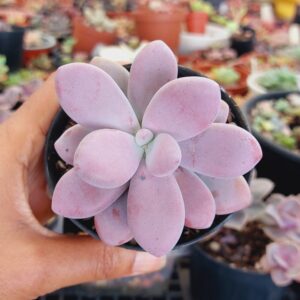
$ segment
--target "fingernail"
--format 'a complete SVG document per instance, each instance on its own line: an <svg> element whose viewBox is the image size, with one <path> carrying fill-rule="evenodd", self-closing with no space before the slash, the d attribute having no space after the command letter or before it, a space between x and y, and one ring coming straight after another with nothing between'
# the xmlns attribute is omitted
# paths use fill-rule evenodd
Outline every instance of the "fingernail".
<svg viewBox="0 0 300 300"><path fill-rule="evenodd" d="M138 252L140 253L137 253L133 267L133 274L136 275L158 271L165 267L166 263L166 258L164 257L155 257L147 253L142 252Z"/></svg>

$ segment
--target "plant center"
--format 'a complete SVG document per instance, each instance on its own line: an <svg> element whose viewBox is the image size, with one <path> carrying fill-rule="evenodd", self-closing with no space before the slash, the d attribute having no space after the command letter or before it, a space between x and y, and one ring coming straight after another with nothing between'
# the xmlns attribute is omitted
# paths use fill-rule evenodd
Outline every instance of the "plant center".
<svg viewBox="0 0 300 300"><path fill-rule="evenodd" d="M136 132L135 139L136 143L141 147L144 146L150 142L151 142L154 136L152 132L148 129L141 128L137 133Z"/></svg>

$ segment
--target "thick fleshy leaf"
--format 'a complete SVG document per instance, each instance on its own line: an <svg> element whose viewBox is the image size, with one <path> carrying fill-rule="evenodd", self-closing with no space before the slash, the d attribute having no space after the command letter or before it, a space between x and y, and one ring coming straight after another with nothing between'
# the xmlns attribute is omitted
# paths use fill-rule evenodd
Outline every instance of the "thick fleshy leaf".
<svg viewBox="0 0 300 300"><path fill-rule="evenodd" d="M171 136L163 133L158 135L155 139L148 147L146 151L146 163L147 167L151 174L158 177L162 177L171 175L178 167L180 163L181 159L181 151L179 146L175 139Z"/></svg>
<svg viewBox="0 0 300 300"><path fill-rule="evenodd" d="M193 137L204 131L216 118L220 106L221 94L219 85L210 79L197 77L187 77L174 80L162 87L154 96L147 108L143 118L142 127L149 129L155 133L159 133L163 132L172 135L176 140L180 141L188 139Z"/></svg>
<svg viewBox="0 0 300 300"><path fill-rule="evenodd" d="M129 72L122 66L119 64L110 60L100 57L95 57L91 60L91 64L92 64L98 67L104 71L112 77L113 79L118 85L125 95L127 96L127 92L129 76Z"/></svg>
<svg viewBox="0 0 300 300"><path fill-rule="evenodd" d="M113 79L105 72L99 68L90 64L78 63L73 63L61 67L57 70L56 77L56 87L60 103L65 112L76 122L88 128L96 129L103 128L110 128L119 129L131 133L136 132L139 126L136 116L130 104L124 94Z"/></svg>
<svg viewBox="0 0 300 300"><path fill-rule="evenodd" d="M94 186L102 188L114 188L122 185L129 181L136 171L138 167L143 154L143 149L138 146L135 142L135 138L129 134L118 130L110 129L105 129L92 132L83 139L76 150L74 161L74 166L77 173L84 181Z"/></svg>
<svg viewBox="0 0 300 300"><path fill-rule="evenodd" d="M52 210L57 214L68 218L79 219L92 217L104 210L108 207L122 195L128 186L127 184L115 189L102 189L94 187L84 182L76 173L74 169L71 169L60 179L55 188L52 199Z"/></svg>
<svg viewBox="0 0 300 300"><path fill-rule="evenodd" d="M128 97L139 119L141 121L146 108L157 91L168 82L177 78L178 70L176 58L173 53L167 45L161 41L154 41L145 46L137 56L131 66L128 90Z"/></svg>
<svg viewBox="0 0 300 300"><path fill-rule="evenodd" d="M226 123L228 119L230 110L229 106L225 101L221 100L220 106L217 117L214 122L217 123Z"/></svg>
<svg viewBox="0 0 300 300"><path fill-rule="evenodd" d="M200 178L195 174L183 168L179 168L175 173L176 179L181 191L183 198L185 206L185 226L196 229L204 229L209 228L212 224L215 217L216 211L216 207L214 199L212 194L208 188Z"/></svg>
<svg viewBox="0 0 300 300"><path fill-rule="evenodd" d="M241 176L251 170L260 160L262 156L262 151L260 146L256 139L247 131L235 125L227 124L212 124L206 131L192 139L179 143L182 151L182 166L201 174L211 177L222 178L232 178Z"/></svg>
<svg viewBox="0 0 300 300"><path fill-rule="evenodd" d="M250 187L254 203L260 203L264 202L265 197L266 197L271 193L274 188L274 183L270 180L266 178L254 178L250 183Z"/></svg>
<svg viewBox="0 0 300 300"><path fill-rule="evenodd" d="M85 136L91 132L92 131L78 124L77 124L65 131L60 138L56 141L54 145L57 152L62 159L68 164L73 165L74 155L77 148L79 144Z"/></svg>
<svg viewBox="0 0 300 300"><path fill-rule="evenodd" d="M215 200L216 204L216 214L220 215L232 213L238 211L247 207L251 204L251 192L248 184L244 177L240 177L232 179L223 179L211 178L201 175L199 176L204 182L210 190Z"/></svg>
<svg viewBox="0 0 300 300"><path fill-rule="evenodd" d="M127 221L127 193L124 194L108 208L106 210L95 216L95 227L98 234L101 240L107 244L113 246L118 246L123 244L129 241L133 238L131 231L128 226Z"/></svg>
<svg viewBox="0 0 300 300"><path fill-rule="evenodd" d="M161 178L156 177L150 174L143 162L131 181L128 196L128 223L130 228L133 233L135 239L142 248L151 254L159 257L165 255L172 250L180 238L184 225L185 212L183 199L178 185L174 176L170 176Z"/></svg>

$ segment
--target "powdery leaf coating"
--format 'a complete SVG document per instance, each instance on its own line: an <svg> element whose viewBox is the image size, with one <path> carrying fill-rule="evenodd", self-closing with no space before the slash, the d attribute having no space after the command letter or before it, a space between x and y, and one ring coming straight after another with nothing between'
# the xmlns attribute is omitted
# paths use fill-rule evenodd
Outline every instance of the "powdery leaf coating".
<svg viewBox="0 0 300 300"><path fill-rule="evenodd" d="M86 183L78 176L73 168L69 171L60 179L55 188L52 200L52 210L57 214L68 218L79 219L92 217L109 207L112 203L118 199L129 185L124 185L118 188L112 189L102 189L96 188Z"/></svg>
<svg viewBox="0 0 300 300"><path fill-rule="evenodd" d="M176 58L173 53L167 45L161 41L154 41L149 44L138 54L133 63L131 68L128 89L128 97L134 109L139 120L142 120L143 114L151 99L158 90L168 82L177 78L178 70Z"/></svg>
<svg viewBox="0 0 300 300"><path fill-rule="evenodd" d="M200 177L207 186L211 192L215 200L216 206L216 214L221 215L228 214L244 209L250 205L252 200L251 192L248 184L244 177L239 177L231 179L225 179L211 178L201 175Z"/></svg>
<svg viewBox="0 0 300 300"><path fill-rule="evenodd" d="M209 228L212 224L215 217L216 211L216 207L214 199L212 194L208 188L198 176L191 172L183 168L179 168L175 173L176 179L181 191L183 198L185 206L185 226L196 229L204 229Z"/></svg>
<svg viewBox="0 0 300 300"><path fill-rule="evenodd" d="M158 177L162 177L171 175L178 167L180 163L181 159L181 151L179 146L175 139L171 136L163 133L158 135L155 139L148 147L146 151L146 165L151 174Z"/></svg>
<svg viewBox="0 0 300 300"><path fill-rule="evenodd" d="M70 128L65 131L55 143L54 145L55 149L59 155L67 164L72 165L73 165L74 156L77 148L79 144L85 136L91 132L92 131L78 124L76 124Z"/></svg>
<svg viewBox="0 0 300 300"><path fill-rule="evenodd" d="M204 131L216 118L220 106L221 94L219 86L216 82L206 78L194 77L186 77L173 80L162 87L154 96L146 110L143 119L143 128L147 128L155 133L159 133L163 132L172 135L178 141L182 141L193 137Z"/></svg>
<svg viewBox="0 0 300 300"><path fill-rule="evenodd" d="M256 139L247 131L235 125L227 124L212 124L206 131L192 139L179 143L182 151L182 166L196 172L210 177L223 178L232 178L241 176L249 171L258 163L262 156L262 151L260 146Z"/></svg>
<svg viewBox="0 0 300 300"><path fill-rule="evenodd" d="M133 238L131 231L128 226L127 221L127 193L124 194L108 208L106 210L95 216L95 227L98 234L101 240L107 244L113 246L118 246L128 242Z"/></svg>
<svg viewBox="0 0 300 300"><path fill-rule="evenodd" d="M122 91L110 76L99 68L89 64L79 63L72 63L61 67L57 70L56 79L56 87L62 108L76 122L88 128L94 129L105 128L111 128L120 129L127 132L132 133L139 129L139 125L135 114L127 99Z"/></svg>
<svg viewBox="0 0 300 300"><path fill-rule="evenodd" d="M96 66L103 70L104 71L113 78L113 79L118 85L125 95L127 95L127 91L129 78L129 73L124 67L119 64L104 58L100 57L95 57L91 60L91 64Z"/></svg>
<svg viewBox="0 0 300 300"><path fill-rule="evenodd" d="M128 223L136 241L146 251L158 257L164 255L173 249L180 237L184 226L185 213L184 204L180 190L174 176L160 178L152 176L147 169L144 163L141 163L140 167L131 181L128 196Z"/></svg>
<svg viewBox="0 0 300 300"><path fill-rule="evenodd" d="M221 99L220 106L217 117L214 122L217 123L226 123L228 119L230 111L229 105L224 101L222 100Z"/></svg>
<svg viewBox="0 0 300 300"><path fill-rule="evenodd" d="M142 148L138 147L133 136L127 133L118 130L110 129L103 129L94 131L85 137L79 145L76 151L74 161L74 166L77 173L84 181L94 186L102 188L114 188L122 185L129 181L136 171L138 167L143 154Z"/></svg>

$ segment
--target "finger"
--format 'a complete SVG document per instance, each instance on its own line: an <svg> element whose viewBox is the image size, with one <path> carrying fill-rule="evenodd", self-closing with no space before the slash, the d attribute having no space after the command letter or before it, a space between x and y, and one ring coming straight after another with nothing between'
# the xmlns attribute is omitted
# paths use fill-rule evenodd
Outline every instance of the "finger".
<svg viewBox="0 0 300 300"><path fill-rule="evenodd" d="M55 90L55 83L54 78L55 74L52 74L44 84L18 109L9 120L3 124L8 133L10 141L13 148L12 152L14 155L22 154L23 157L28 158L28 160L38 157L43 147L46 134L53 118L59 107L57 97Z"/></svg>
<svg viewBox="0 0 300 300"><path fill-rule="evenodd" d="M96 240L94 240L89 237L60 237L48 238L46 249L42 256L42 261L43 277L40 284L41 288L41 293L47 293L63 287L91 281L113 279L127 276L136 275L156 271L162 268L165 264L165 258L156 258L151 255L144 252L138 252L107 246Z"/></svg>

